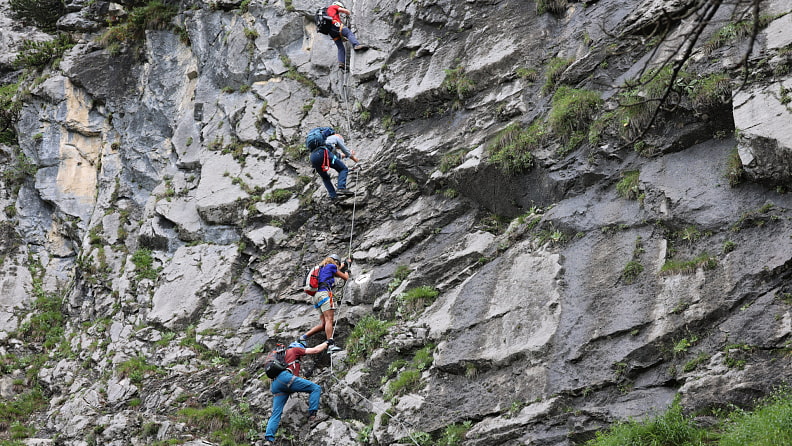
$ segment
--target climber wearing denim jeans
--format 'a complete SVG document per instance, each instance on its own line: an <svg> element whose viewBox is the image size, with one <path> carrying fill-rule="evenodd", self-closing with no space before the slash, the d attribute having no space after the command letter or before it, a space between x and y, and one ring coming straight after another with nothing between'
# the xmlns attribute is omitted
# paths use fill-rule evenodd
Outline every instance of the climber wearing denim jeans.
<svg viewBox="0 0 792 446"><path fill-rule="evenodd" d="M337 47L337 56L339 67L344 69L346 60L346 50L344 44L345 39L350 41L355 51L363 51L369 48L368 46L361 44L357 39L354 33L347 27L346 27L341 19L340 14L352 15L350 11L346 9L342 2L337 1L327 8L327 15L332 18L333 27L329 30L328 34L333 40Z"/></svg>
<svg viewBox="0 0 792 446"><path fill-rule="evenodd" d="M346 184L348 173L348 167L326 146L321 146L311 152L310 157L311 165L320 176L328 193L331 200L337 199L337 192L328 173L323 169L323 165L327 165L338 172L338 181L337 179L338 192L342 194L349 194L346 188Z"/></svg>
<svg viewBox="0 0 792 446"><path fill-rule="evenodd" d="M272 380L271 391L274 397L272 413L268 421L265 433L265 443L258 442L256 446L272 444L279 426L284 407L291 394L297 392L309 393L308 422L314 422L318 411L322 387L306 379L299 377L300 369L300 358L307 354L317 354L325 350L329 346L326 342L310 348L306 348L303 342L298 341L289 345L286 351L285 360L288 365L287 369L280 373L276 378Z"/></svg>

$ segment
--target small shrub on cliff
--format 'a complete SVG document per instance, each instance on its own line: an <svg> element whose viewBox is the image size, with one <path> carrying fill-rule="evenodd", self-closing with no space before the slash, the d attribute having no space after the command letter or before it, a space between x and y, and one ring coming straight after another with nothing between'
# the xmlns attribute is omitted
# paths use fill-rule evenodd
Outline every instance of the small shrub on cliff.
<svg viewBox="0 0 792 446"><path fill-rule="evenodd" d="M754 22L753 17L748 19L727 23L719 28L704 44L702 48L707 55L713 51L728 44L749 36L753 32ZM764 14L758 17L757 24L759 29L763 29L769 25L777 16Z"/></svg>
<svg viewBox="0 0 792 446"><path fill-rule="evenodd" d="M0 144L12 145L17 143L17 137L14 125L17 121L19 112L22 104L18 97L19 83L14 83L0 86Z"/></svg>
<svg viewBox="0 0 792 446"><path fill-rule="evenodd" d="M731 187L735 187L743 181L745 171L744 170L740 156L737 148L735 147L731 152L727 160L727 169L725 175Z"/></svg>
<svg viewBox="0 0 792 446"><path fill-rule="evenodd" d="M153 267L153 259L151 250L147 249L138 249L132 256L131 260L135 267L135 273L137 279L145 278L153 280L157 278L159 271Z"/></svg>
<svg viewBox="0 0 792 446"><path fill-rule="evenodd" d="M30 342L40 343L44 350L51 351L61 342L64 330L65 320L61 307L61 299L57 296L44 290L43 268L38 260L29 255L28 266L32 279L32 291L35 298L33 305L33 314L20 328L22 338Z"/></svg>
<svg viewBox="0 0 792 446"><path fill-rule="evenodd" d="M157 373L159 371L158 367L147 363L145 357L139 356L117 364L117 370L120 376L129 378L131 382L137 384L141 383L146 376Z"/></svg>
<svg viewBox="0 0 792 446"><path fill-rule="evenodd" d="M412 271L408 265L399 265L394 272L393 279L389 282L388 287L388 291L389 293L398 288L405 279L409 276Z"/></svg>
<svg viewBox="0 0 792 446"><path fill-rule="evenodd" d="M19 68L30 68L37 69L42 68L49 64L54 60L60 58L65 51L74 46L74 44L70 36L65 33L60 33L56 38L50 41L41 41L25 40L21 46L20 51L13 63L14 67Z"/></svg>
<svg viewBox="0 0 792 446"><path fill-rule="evenodd" d="M424 308L433 303L439 294L439 291L430 286L420 286L422 287L413 288L400 295L398 298L402 314L408 316L413 315Z"/></svg>
<svg viewBox="0 0 792 446"><path fill-rule="evenodd" d="M266 194L264 198L268 202L278 203L279 204L284 203L290 199L293 194L290 190L286 189L276 189Z"/></svg>
<svg viewBox="0 0 792 446"><path fill-rule="evenodd" d="M644 269L643 265L639 261L635 260L632 260L626 264L622 272L622 277L626 284L630 284L634 283L637 279L637 278Z"/></svg>
<svg viewBox="0 0 792 446"><path fill-rule="evenodd" d="M494 164L506 173L512 175L520 173L527 170L533 166L534 162L532 151L540 147L545 143L549 136L543 121L537 120L527 128L518 123L512 123L497 134L494 139L486 148L490 163Z"/></svg>
<svg viewBox="0 0 792 446"><path fill-rule="evenodd" d="M348 353L346 360L349 364L355 364L366 358L372 352L382 344L383 340L389 329L395 323L379 320L374 315L369 315L364 317L357 323L347 339Z"/></svg>
<svg viewBox="0 0 792 446"><path fill-rule="evenodd" d="M468 149L458 149L446 154L441 157L440 165L439 168L441 172L446 173L452 169L462 164L464 160L465 155L468 153Z"/></svg>
<svg viewBox="0 0 792 446"><path fill-rule="evenodd" d="M464 68L460 65L453 68L444 70L446 75L441 86L443 88L448 92L453 94L458 97L459 100L462 100L469 96L473 93L476 84L466 76Z"/></svg>
<svg viewBox="0 0 792 446"><path fill-rule="evenodd" d="M539 76L539 72L536 69L532 68L519 67L515 70L515 74L519 77L531 83L537 81Z"/></svg>
<svg viewBox="0 0 792 446"><path fill-rule="evenodd" d="M561 75L574 61L571 57L570 59L558 57L551 59L547 66L545 77L545 83L542 88L542 91L545 95L554 89Z"/></svg>
<svg viewBox="0 0 792 446"><path fill-rule="evenodd" d="M407 393L416 391L420 389L419 384L420 384L421 372L414 369L405 370L398 374L397 379L390 381L385 393L385 398L388 399Z"/></svg>
<svg viewBox="0 0 792 446"><path fill-rule="evenodd" d="M58 19L66 13L66 7L63 0L10 0L10 7L15 17L26 23L33 24L46 31L51 31L55 30L55 26Z"/></svg>
<svg viewBox="0 0 792 446"><path fill-rule="evenodd" d="M137 7L132 9L125 22L109 27L100 38L100 43L106 47L127 43L131 41L135 41L142 40L146 29L164 29L171 26L171 21L178 11L177 6L166 5L157 0L153 0L144 6Z"/></svg>
<svg viewBox="0 0 792 446"><path fill-rule="evenodd" d="M461 444L464 439L466 433L472 428L472 421L466 421L462 423L457 423L446 426L446 427L440 437L435 444L439 446L456 446Z"/></svg>
<svg viewBox="0 0 792 446"><path fill-rule="evenodd" d="M623 174L623 178L616 184L617 194L621 197L634 200L638 198L640 193L639 171L628 171Z"/></svg>
<svg viewBox="0 0 792 446"><path fill-rule="evenodd" d="M548 118L548 124L563 146L560 151L561 155L566 154L586 138L592 119L596 114L603 102L598 92L562 86L553 94L552 105Z"/></svg>
<svg viewBox="0 0 792 446"><path fill-rule="evenodd" d="M15 194L17 193L24 182L33 179L37 171L37 166L20 151L6 168L2 173L2 178L6 185L12 188Z"/></svg>
<svg viewBox="0 0 792 446"><path fill-rule="evenodd" d="M723 73L715 73L698 79L692 79L685 90L687 92L694 108L698 109L703 108L709 108L717 105L726 103L730 100L731 94L730 75Z"/></svg>
<svg viewBox="0 0 792 446"><path fill-rule="evenodd" d="M706 270L717 268L718 263L716 258L706 253L704 253L691 260L684 260L668 259L661 268L660 273L662 275L677 274L675 273L689 274L695 272L696 269L700 267Z"/></svg>
<svg viewBox="0 0 792 446"><path fill-rule="evenodd" d="M536 5L536 9L538 16L547 12L559 14L564 12L568 6L568 0L537 0Z"/></svg>
<svg viewBox="0 0 792 446"><path fill-rule="evenodd" d="M251 416L249 406L243 404L239 407L217 406L212 405L202 408L185 408L178 412L180 419L194 429L209 434L209 438L220 444L226 445L247 444L249 433L257 428L256 424Z"/></svg>

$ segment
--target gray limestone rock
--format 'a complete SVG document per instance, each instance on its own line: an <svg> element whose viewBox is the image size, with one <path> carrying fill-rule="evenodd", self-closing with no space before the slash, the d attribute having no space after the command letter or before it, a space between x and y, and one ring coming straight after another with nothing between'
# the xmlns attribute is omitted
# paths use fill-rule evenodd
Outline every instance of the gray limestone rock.
<svg viewBox="0 0 792 446"><path fill-rule="evenodd" d="M160 324L170 329L186 326L197 318L203 310L202 304L228 286L237 254L236 246L199 245L192 247L183 247L178 249L162 272L162 284L158 286L152 298L152 308L147 317L149 322Z"/></svg>
<svg viewBox="0 0 792 446"><path fill-rule="evenodd" d="M792 166L790 162L792 150L792 128L788 125L792 112L784 101L784 92L792 89L792 79L767 86L751 86L748 91L736 93L734 103L735 128L739 129L738 146L740 158L747 174L752 180L773 185L787 185L792 179ZM786 102L789 97L787 92Z"/></svg>
<svg viewBox="0 0 792 446"><path fill-rule="evenodd" d="M648 158L604 133L596 147L582 135L580 145L561 155L556 127L549 143L534 151L535 167L507 176L491 157L490 145L507 125L526 126L551 114L553 89L560 85L594 90L613 98L616 86L677 49L671 41L660 45L656 56L640 40L659 24L675 38L690 30L691 21L668 22L665 15L685 12L694 2L599 0L536 15L534 5L511 1L354 2L351 25L370 51L349 53L349 74L337 69L335 45L310 22L316 5L306 0L196 3L115 52L100 48L98 39L108 15L123 21L134 5L78 1L70 3L60 29L75 29L76 46L65 52L59 68L39 71L14 126L19 142L3 142L0 184L0 356L36 359L7 365L0 377L0 394L13 396L15 381L34 370L50 404L24 423L67 444L139 445L179 438L197 446L211 444L207 434L177 414L186 407L226 409L256 433L269 414L273 398L260 369L262 353L311 329L321 318L300 286L306 269L332 251L354 256L353 278L336 288L335 339L345 352L309 356L303 364L322 389L320 423L305 429L305 397L290 398L281 427L298 444L357 444L364 436L381 444L414 444L411 435L438 437L450 424L470 422L463 445L527 444L572 446L615 421L662 411L679 394L686 409L704 411L729 403L746 407L790 376L785 346L792 330L789 302L790 224L788 115L790 14L778 16L761 34L753 57L766 57L755 78L734 96L734 105L700 115L680 107L655 123L662 147ZM308 128L335 126L364 162L348 178L358 197L338 206L326 206L326 193L299 149ZM0 2L0 71L4 86L22 79L11 65L22 40L49 38L9 19L7 2ZM36 300L45 295L61 306L63 338L52 349L25 331L38 317ZM688 65L696 74L735 69L744 41L716 48L717 61L697 50ZM416 363L415 353L431 343L431 357L416 370L414 385L391 398L391 383ZM736 143L750 181L732 188L724 174ZM628 171L638 171L639 200L618 196L618 184ZM554 57L576 58L552 86L547 65ZM419 286L435 289L436 298L410 303L404 295ZM388 326L372 339L354 339L373 319ZM121 371L141 362L155 370L134 379ZM763 14L787 12L785 1L762 2ZM714 138L715 130L731 131L730 111L740 132L736 138ZM28 178L16 170L23 153L37 171ZM292 196L280 204L269 194L282 190ZM151 249L151 266L132 256ZM449 156L459 153L460 163L445 169ZM325 339L321 332L308 340L312 347ZM730 19L724 8L716 22Z"/></svg>

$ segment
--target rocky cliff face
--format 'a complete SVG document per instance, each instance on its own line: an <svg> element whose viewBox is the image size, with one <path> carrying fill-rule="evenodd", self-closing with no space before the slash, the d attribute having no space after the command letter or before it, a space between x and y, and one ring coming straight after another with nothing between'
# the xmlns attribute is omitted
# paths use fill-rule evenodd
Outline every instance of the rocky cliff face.
<svg viewBox="0 0 792 446"><path fill-rule="evenodd" d="M568 445L581 443L616 420L662 412L677 396L690 412L750 403L790 379L792 220L790 115L792 19L787 1L760 2L760 31L751 48L752 4L684 1L350 1L352 26L370 51L350 52L349 72L338 71L333 41L317 33L311 19L318 3L301 0L219 1L169 4L71 2L55 26L72 40L41 65L24 58L43 51L27 42L55 39L16 19L4 0L0 12L3 95L14 130L2 146L0 317L0 397L9 414L0 423L0 438L28 438L25 444L250 444L258 437L272 407L268 381L260 368L263 352L308 330L319 318L298 285L306 269L331 251L354 256L353 278L341 289L336 338L346 351L305 364L323 389L321 423L306 425L304 397L291 398L281 428L282 444L509 444ZM331 206L300 145L307 130L320 124L340 128L363 162L349 175L356 196Z"/></svg>

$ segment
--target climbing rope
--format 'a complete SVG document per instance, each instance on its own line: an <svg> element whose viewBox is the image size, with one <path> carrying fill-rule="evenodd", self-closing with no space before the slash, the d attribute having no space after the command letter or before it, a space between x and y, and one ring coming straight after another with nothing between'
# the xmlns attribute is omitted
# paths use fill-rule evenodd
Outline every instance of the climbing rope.
<svg viewBox="0 0 792 446"><path fill-rule="evenodd" d="M346 64L346 57L344 62L345 66L344 70L342 72L342 80L341 85L342 99L344 103L346 119L346 131L348 135L351 131L351 114L348 91L350 87L351 71L352 59L354 51L354 48L347 48L351 45L347 45L345 40L344 44L346 48L344 53L349 55L349 59L350 63ZM348 25L344 25L351 30L352 22L352 16L347 16Z"/></svg>
<svg viewBox="0 0 792 446"><path fill-rule="evenodd" d="M407 433L407 435L410 439L416 446L421 446L418 442L413 436L408 426L403 422L397 419L401 414L400 413L389 418L388 422L394 421L403 427ZM370 404L375 411L377 411L377 407L376 403L363 395L357 391L352 387L347 385L346 387L353 393ZM331 377L339 384L343 384L335 375L331 373ZM387 414L387 412L383 409L383 413Z"/></svg>

